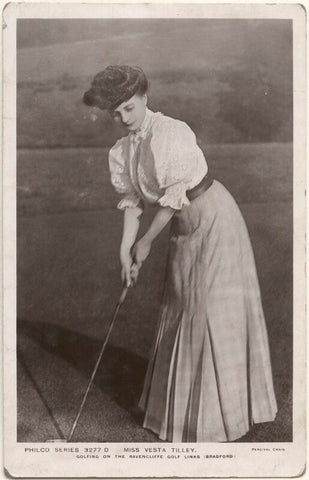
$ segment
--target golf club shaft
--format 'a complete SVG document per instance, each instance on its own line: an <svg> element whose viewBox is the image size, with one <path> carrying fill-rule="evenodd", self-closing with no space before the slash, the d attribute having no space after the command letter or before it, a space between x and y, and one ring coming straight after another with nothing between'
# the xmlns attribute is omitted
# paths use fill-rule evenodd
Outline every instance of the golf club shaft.
<svg viewBox="0 0 309 480"><path fill-rule="evenodd" d="M70 441L72 437L76 427L79 419L87 397L95 376L101 360L107 343L115 321L118 315L121 306L125 299L129 287L124 287L124 288L115 309L114 314L110 323L107 334L101 349L96 363L90 379L82 401L78 412L75 419L67 441Z"/></svg>

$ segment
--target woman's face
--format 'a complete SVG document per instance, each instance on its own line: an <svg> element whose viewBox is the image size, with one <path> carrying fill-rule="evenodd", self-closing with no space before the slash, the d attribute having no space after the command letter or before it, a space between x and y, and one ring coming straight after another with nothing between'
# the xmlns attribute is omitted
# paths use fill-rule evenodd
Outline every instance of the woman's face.
<svg viewBox="0 0 309 480"><path fill-rule="evenodd" d="M128 100L119 105L118 107L110 111L110 113L116 123L125 128L129 132L138 130L143 122L146 113L147 99L147 95L142 95L136 94Z"/></svg>

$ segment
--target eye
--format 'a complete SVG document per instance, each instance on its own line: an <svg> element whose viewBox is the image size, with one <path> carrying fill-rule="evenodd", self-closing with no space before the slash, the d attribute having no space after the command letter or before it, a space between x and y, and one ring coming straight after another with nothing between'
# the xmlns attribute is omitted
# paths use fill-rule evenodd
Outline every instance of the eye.
<svg viewBox="0 0 309 480"><path fill-rule="evenodd" d="M128 112L132 111L134 108L133 106L129 106L131 107L127 107L126 110Z"/></svg>

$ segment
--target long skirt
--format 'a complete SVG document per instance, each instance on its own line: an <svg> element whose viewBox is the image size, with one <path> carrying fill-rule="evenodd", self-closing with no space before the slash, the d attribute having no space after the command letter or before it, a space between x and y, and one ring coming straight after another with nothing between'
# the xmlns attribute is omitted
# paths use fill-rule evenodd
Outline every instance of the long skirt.
<svg viewBox="0 0 309 480"><path fill-rule="evenodd" d="M173 216L169 242L169 249L162 305L155 340L152 348L139 407L145 411L144 427L158 434L160 439L175 442L209 442L232 441L244 435L253 423L273 421L277 411L273 384L268 340L253 252L245 223L236 202L222 184L215 181L209 189Z"/></svg>

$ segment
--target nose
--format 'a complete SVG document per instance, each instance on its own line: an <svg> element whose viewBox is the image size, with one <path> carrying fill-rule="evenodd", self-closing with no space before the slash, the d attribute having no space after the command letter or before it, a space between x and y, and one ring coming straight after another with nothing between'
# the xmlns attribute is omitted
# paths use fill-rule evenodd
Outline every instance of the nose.
<svg viewBox="0 0 309 480"><path fill-rule="evenodd" d="M122 113L121 116L122 123L126 124L129 123L129 115L126 113Z"/></svg>

